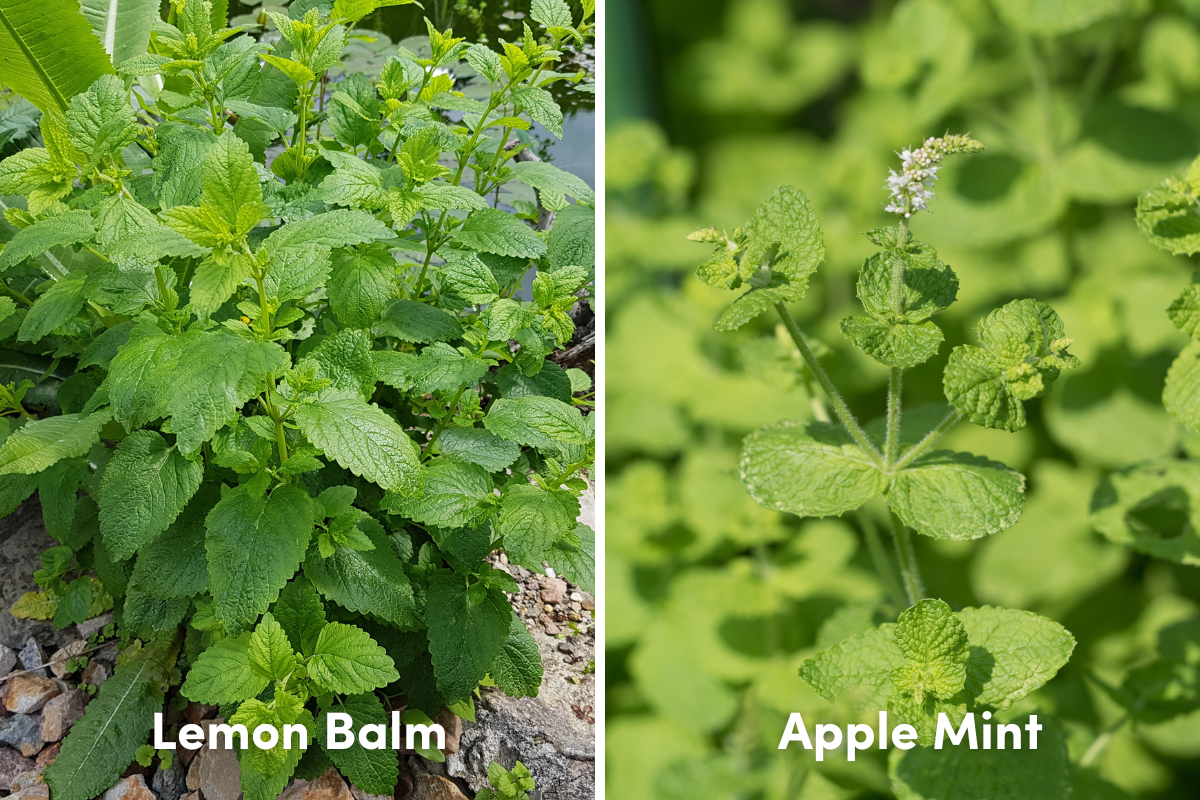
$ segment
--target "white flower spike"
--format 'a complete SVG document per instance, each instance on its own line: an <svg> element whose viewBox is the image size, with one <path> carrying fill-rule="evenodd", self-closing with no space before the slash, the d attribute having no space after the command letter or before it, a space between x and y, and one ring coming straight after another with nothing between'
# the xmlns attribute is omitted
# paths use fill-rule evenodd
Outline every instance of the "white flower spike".
<svg viewBox="0 0 1200 800"><path fill-rule="evenodd" d="M985 146L966 135L947 135L940 138L929 138L921 147L914 150L907 148L898 153L902 163L901 173L891 170L886 185L890 193L889 203L885 206L885 210L907 219L916 211L927 210L927 202L934 197L933 186L936 180L940 162L947 156L959 153L973 154L983 150Z"/></svg>

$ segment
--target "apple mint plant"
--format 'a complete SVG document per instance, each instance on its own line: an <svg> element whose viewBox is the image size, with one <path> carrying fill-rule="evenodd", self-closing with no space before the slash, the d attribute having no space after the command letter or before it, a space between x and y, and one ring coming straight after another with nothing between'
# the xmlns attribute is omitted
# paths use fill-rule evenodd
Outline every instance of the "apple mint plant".
<svg viewBox="0 0 1200 800"><path fill-rule="evenodd" d="M37 491L47 529L58 540L35 577L41 589L20 599L12 612L66 626L112 609L124 647L117 666L45 775L56 800L87 800L110 786L143 747L166 694L215 706L233 724L309 727L310 750L250 747L240 755L243 792L255 800L274 798L293 776L316 776L332 763L368 794L392 794L398 770L393 752L324 748L324 714L343 710L361 724L387 722L386 710L405 705L405 722L426 722L446 706L467 717L480 682L516 696L537 695L543 674L535 643L505 597L517 584L491 561L497 552L536 572L549 567L586 588L594 584L594 533L576 520L596 446L587 373L555 362L575 334L576 309L592 304L595 194L583 180L528 155L534 122L560 137L562 114L549 86L586 91L583 72L560 69L564 49L592 37L590 1L577 18L563 0L537 0L515 43L472 44L430 25L427 47L395 50L377 76L345 72L340 59L355 23L387 1L300 2L264 15L258 34L226 26L224 3L174 2L164 22L156 2L49 13L43 3L19 0L0 5L3 81L40 110L39 131L0 164L5 227L0 255L0 341L28 378L0 387L0 512L7 514Z"/></svg>
<svg viewBox="0 0 1200 800"><path fill-rule="evenodd" d="M963 419L994 430L1017 431L1026 424L1023 402L1047 394L1061 370L1076 366L1061 320L1050 306L1035 300L1015 300L988 313L977 326L978 345L960 345L951 352L943 372L943 389L951 407L939 420L923 412L904 417L902 390L905 370L935 357L944 336L932 318L955 302L959 280L929 244L916 240L907 227L914 214L927 209L941 160L950 155L979 152L983 146L965 136L944 136L902 152L903 171L890 174L888 211L897 215L897 225L865 234L881 250L867 259L858 276L857 293L866 314L842 319L841 331L862 351L889 370L888 394L883 426L861 425L825 370L786 305L804 298L808 280L825 256L820 227L805 194L787 186L773 193L749 222L729 235L709 227L688 238L716 245L714 255L696 273L707 285L727 289L747 288L717 320L717 330L735 330L766 311L778 314L794 344L809 379L819 386L838 420L833 424L822 406L814 422L783 422L762 428L745 438L739 472L748 492L760 505L804 517L836 516L858 509L879 496L887 506L900 580L867 513L860 518L881 583L892 588L900 615L897 623L877 626L820 652L801 667L801 676L826 699L853 699L858 710L887 708L893 724L909 723L918 731L920 745L931 746L939 712L957 723L967 712L1004 711L1055 675L1070 657L1075 639L1058 623L1030 612L984 606L955 612L942 600L926 599L910 531L937 539L967 541L996 533L1016 523L1023 505L1024 477L1002 464L974 455L932 449L939 438ZM900 773L902 781L924 796L937 789L937 772Z"/></svg>

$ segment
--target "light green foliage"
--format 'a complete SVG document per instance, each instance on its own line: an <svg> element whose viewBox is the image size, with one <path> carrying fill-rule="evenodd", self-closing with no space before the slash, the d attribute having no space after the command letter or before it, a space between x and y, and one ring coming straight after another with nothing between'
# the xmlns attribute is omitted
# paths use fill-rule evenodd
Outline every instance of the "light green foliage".
<svg viewBox="0 0 1200 800"><path fill-rule="evenodd" d="M507 37L477 44L427 23L427 44L350 31L406 2L363 0L295 4L231 22L225 0L94 2L67 6L0 0L0 289L0 512L10 513L36 490L53 546L13 612L67 627L113 611L121 665L66 742L51 776L56 796L87 800L112 785L146 740L147 714L184 700L215 704L232 724L320 727L323 712L347 707L359 721L387 722L380 699L410 703L409 720L448 706L465 715L481 681L529 697L541 687L540 658L528 631L514 629L507 593L517 588L494 554L512 543L509 558L595 588L595 533L577 521L595 458L595 393L587 376L594 295L596 189L555 165L543 139L562 134L563 108L589 99L594 4L546 3ZM272 800L298 773L315 779L330 763L318 747L310 759L281 745L240 754L241 789L248 800ZM373 795L391 796L399 779L395 754L356 747L328 754L346 778ZM153 656L154 672L128 682L126 669Z"/></svg>
<svg viewBox="0 0 1200 800"><path fill-rule="evenodd" d="M512 769L507 771L501 764L494 762L489 763L487 773L490 786L479 791L475 796L475 800L528 800L530 792L536 788L536 783L527 767L517 760ZM535 0L534 7L550 5L550 1Z"/></svg>
<svg viewBox="0 0 1200 800"><path fill-rule="evenodd" d="M1134 466L1113 472L1102 481L1096 491L1091 504L1091 521L1096 530L1113 542L1156 557L1191 565L1200 565L1200 536L1195 515L1200 511L1200 466L1190 461L1165 461L1159 463Z"/></svg>
<svg viewBox="0 0 1200 800"><path fill-rule="evenodd" d="M923 456L893 478L887 492L888 501L894 512L909 526L934 538L957 539L973 539L993 534L1014 524L1021 513L1025 480L1022 475L998 463L979 457L943 451L933 451Z"/></svg>

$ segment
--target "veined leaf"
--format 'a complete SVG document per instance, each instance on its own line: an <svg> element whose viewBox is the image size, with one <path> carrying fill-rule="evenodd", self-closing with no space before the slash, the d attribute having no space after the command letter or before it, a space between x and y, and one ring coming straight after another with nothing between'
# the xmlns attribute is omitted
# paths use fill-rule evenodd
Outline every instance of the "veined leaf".
<svg viewBox="0 0 1200 800"><path fill-rule="evenodd" d="M65 112L70 98L86 90L101 75L114 73L113 67L102 46L92 32L74 0L0 0L0 72L4 82L44 112L54 110Z"/></svg>
<svg viewBox="0 0 1200 800"><path fill-rule="evenodd" d="M105 409L89 415L69 414L34 421L22 427L9 436L0 447L0 476L14 474L32 474L42 471L61 459L85 454L99 439L99 431L113 416Z"/></svg>

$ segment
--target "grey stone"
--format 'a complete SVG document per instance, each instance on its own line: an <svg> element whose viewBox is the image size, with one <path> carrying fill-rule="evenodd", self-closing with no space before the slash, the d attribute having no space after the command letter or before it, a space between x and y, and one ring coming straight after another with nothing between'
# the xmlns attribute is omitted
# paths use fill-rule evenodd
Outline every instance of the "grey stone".
<svg viewBox="0 0 1200 800"><path fill-rule="evenodd" d="M71 674L72 661L80 656L88 648L85 640L80 639L72 642L54 652L48 660L49 668L54 677L62 679Z"/></svg>
<svg viewBox="0 0 1200 800"><path fill-rule="evenodd" d="M62 693L61 687L51 679L34 675L26 675L13 678L9 681L9 688L5 700L5 708L9 711L19 715L32 714L42 709L48 700Z"/></svg>
<svg viewBox="0 0 1200 800"><path fill-rule="evenodd" d="M468 800L468 798L452 780L444 777L427 773L418 773L415 777L415 788L409 800Z"/></svg>
<svg viewBox="0 0 1200 800"><path fill-rule="evenodd" d="M38 783L26 786L10 795L8 800L33 800L36 798L43 800L48 800L50 795L49 788L45 783Z"/></svg>
<svg viewBox="0 0 1200 800"><path fill-rule="evenodd" d="M42 718L41 737L46 742L56 742L62 740L73 725L83 715L88 699L86 693L80 690L71 690L49 700L42 710Z"/></svg>
<svg viewBox="0 0 1200 800"><path fill-rule="evenodd" d="M546 578L541 581L541 598L544 603L551 604L557 604L563 602L565 598L568 583L560 578Z"/></svg>
<svg viewBox="0 0 1200 800"><path fill-rule="evenodd" d="M17 657L22 670L31 671L30 674L46 676L46 672L43 668L37 672L31 672L43 667L47 661L44 650L35 638L30 637L20 651Z"/></svg>
<svg viewBox="0 0 1200 800"><path fill-rule="evenodd" d="M51 622L19 619L6 612L26 592L39 590L33 579L34 572L41 568L41 556L44 551L58 544L45 530L39 505L33 499L22 504L11 514L0 521L0 574L4 579L0 583L0 605L4 610L0 615L0 642L10 643L25 642L32 636L48 651L54 651L74 637L69 630L57 630Z"/></svg>
<svg viewBox="0 0 1200 800"><path fill-rule="evenodd" d="M9 793L11 785L18 775L24 772L34 770L35 765L32 760L21 755L18 751L8 747L0 747L0 791Z"/></svg>
<svg viewBox="0 0 1200 800"><path fill-rule="evenodd" d="M186 770L180 759L176 758L172 760L171 768L167 770L160 769L155 772L151 783L151 787L160 800L177 800L187 792L186 779Z"/></svg>
<svg viewBox="0 0 1200 800"><path fill-rule="evenodd" d="M110 611L96 617L77 624L76 629L78 636L86 641L92 634L97 632L113 620L113 613Z"/></svg>
<svg viewBox="0 0 1200 800"><path fill-rule="evenodd" d="M44 743L40 736L41 722L41 716L37 714L30 715L18 714L0 720L0 743L9 745L19 751L23 756L31 757L37 754L42 748Z"/></svg>
<svg viewBox="0 0 1200 800"><path fill-rule="evenodd" d="M101 800L155 800L155 796L147 786L144 777L140 774L136 774L121 779L104 793Z"/></svg>
<svg viewBox="0 0 1200 800"><path fill-rule="evenodd" d="M88 664L84 669L81 678L83 683L99 687L112 675L107 666L102 662L94 660L90 660Z"/></svg>
<svg viewBox="0 0 1200 800"><path fill-rule="evenodd" d="M6 677L13 669L16 665L17 660L16 653L10 648L0 643L0 678Z"/></svg>
<svg viewBox="0 0 1200 800"><path fill-rule="evenodd" d="M241 799L240 767L237 757L237 750L222 748L212 749L208 747L208 727L217 724L223 724L224 720L219 717L212 720L206 720L203 724L205 731L205 744L191 761L185 784L189 790L200 790L205 800L237 800Z"/></svg>

